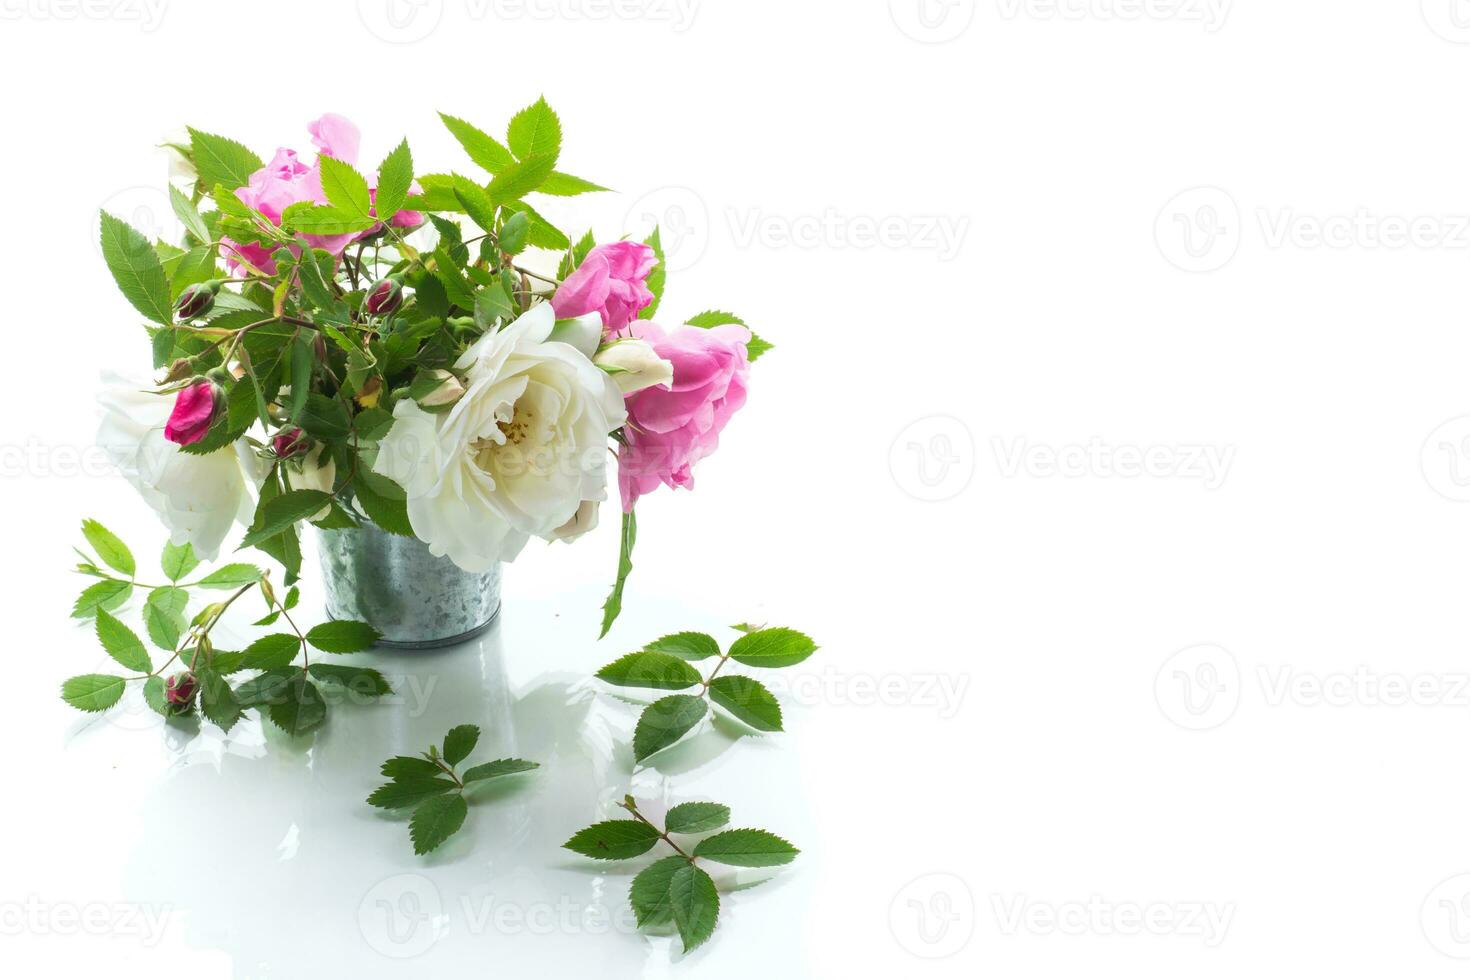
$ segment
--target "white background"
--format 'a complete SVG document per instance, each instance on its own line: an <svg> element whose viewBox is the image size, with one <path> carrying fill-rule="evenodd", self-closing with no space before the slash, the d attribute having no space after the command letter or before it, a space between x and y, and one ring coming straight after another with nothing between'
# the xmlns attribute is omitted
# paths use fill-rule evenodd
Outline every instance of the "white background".
<svg viewBox="0 0 1470 980"><path fill-rule="evenodd" d="M0 817L0 959L15 976L104 968L114 976L263 977L566 973L613 976L1238 977L1246 974L1459 977L1470 948L1470 863L1465 594L1470 533L1470 334L1467 330L1470 3L1153 0L748 0L492 3L422 0L391 28L383 1L230 5L168 0L148 14L130 1L0 0L4 111L5 513L5 802ZM428 662L381 657L387 671L440 677L454 692L405 722L403 708L343 709L313 747L286 746L250 721L229 738L171 736L136 715L88 725L55 697L62 677L99 668L96 643L67 617L81 580L67 571L80 517L97 516L133 542L148 569L163 533L128 486L76 462L93 440L97 371L147 368L148 346L94 245L98 207L170 234L159 138L184 122L270 150L309 146L304 124L329 109L360 123L368 167L406 134L421 172L467 166L434 109L494 130L543 91L563 118L563 167L620 192L545 204L561 225L609 239L663 221L673 269L660 319L732 308L775 345L694 493L661 491L645 500L626 619L600 644L594 622L616 558L612 521L573 548L532 547L507 573L504 623L486 644ZM746 620L804 628L823 649L784 677L790 731L637 776L634 789L658 802L715 798L804 848L773 882L728 896L717 936L693 957L671 955L669 941L556 925L548 935L479 929L452 910L448 936L405 961L359 924L381 882L421 874L447 909L466 896L620 906L628 875L572 861L555 846L625 791L627 710L577 678L659 633ZM544 772L472 813L466 838L429 862L409 855L405 829L361 804L385 755L420 746L468 712L483 721L489 748L543 751ZM164 915L159 935L123 922L129 911Z"/></svg>

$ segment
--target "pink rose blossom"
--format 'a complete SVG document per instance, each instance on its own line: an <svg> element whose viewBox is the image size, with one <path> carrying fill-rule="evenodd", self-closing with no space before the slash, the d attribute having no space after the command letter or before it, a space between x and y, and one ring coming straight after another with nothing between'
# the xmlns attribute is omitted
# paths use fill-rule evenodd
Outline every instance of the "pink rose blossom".
<svg viewBox="0 0 1470 980"><path fill-rule="evenodd" d="M717 448L719 434L734 413L746 402L749 367L746 345L752 335L747 328L733 323L706 329L684 325L668 333L652 321L635 321L630 328L633 336L649 343L657 355L673 363L673 382L639 391L627 396L628 424L625 428L626 444L619 452L619 481L624 512L631 511L638 497L663 485L693 489L692 466Z"/></svg>
<svg viewBox="0 0 1470 980"><path fill-rule="evenodd" d="M317 160L309 167L302 163L293 149L281 148L267 165L251 175L246 186L236 189L236 196L245 204L257 210L275 224L280 224L284 212L290 205L304 201L327 205L328 200L322 187L320 158L324 156L352 165L356 163L360 146L360 132L354 124L340 115L329 113L309 124L308 129L319 152ZM272 256L275 246L255 243L240 243L224 238L224 258L231 273L238 273L242 260L270 276L277 270ZM305 239L314 247L338 256L350 243L382 229L380 224L365 232L334 235L305 235ZM400 211L390 220L395 228L412 229L422 224L425 218L418 212ZM375 188L369 192L375 199Z"/></svg>
<svg viewBox="0 0 1470 980"><path fill-rule="evenodd" d="M620 332L637 317L638 313L653 302L653 296L645 282L658 261L651 247L637 242L620 241L593 247L577 270L556 290L551 301L558 318L563 319L581 316L595 311L601 314L605 330L610 333Z"/></svg>
<svg viewBox="0 0 1470 980"><path fill-rule="evenodd" d="M165 426L164 435L166 439L179 445L189 445L204 439L214 418L216 405L216 388L210 381L199 381L178 392L171 414Z"/></svg>

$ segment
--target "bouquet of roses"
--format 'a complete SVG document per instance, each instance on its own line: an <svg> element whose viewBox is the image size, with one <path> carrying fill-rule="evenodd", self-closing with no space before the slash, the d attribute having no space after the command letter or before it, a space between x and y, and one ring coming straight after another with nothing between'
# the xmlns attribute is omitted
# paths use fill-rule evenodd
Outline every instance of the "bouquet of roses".
<svg viewBox="0 0 1470 980"><path fill-rule="evenodd" d="M174 541L212 559L236 520L248 526L243 541L282 562L290 582L300 574L300 524L340 530L369 521L389 533L413 536L469 572L514 559L531 537L571 541L596 525L615 457L624 523L617 581L604 609L603 633L618 614L636 531L634 503L659 485L692 487L692 465L715 449L720 431L745 401L749 363L767 347L730 313L707 311L670 330L653 323L665 282L658 229L645 241L595 242L590 232L574 242L526 201L528 195L572 196L606 189L557 169L561 147L560 121L543 99L513 117L503 143L459 118L441 117L483 175L417 174L405 140L369 175L357 170L360 134L350 121L329 113L308 126L318 154L309 165L288 148L266 162L236 141L191 129L188 140L169 145L188 184L168 188L174 211L186 231L180 245L152 241L107 212L101 215L102 254L124 296L146 320L157 380L143 385L112 379L100 442L165 523Z"/></svg>

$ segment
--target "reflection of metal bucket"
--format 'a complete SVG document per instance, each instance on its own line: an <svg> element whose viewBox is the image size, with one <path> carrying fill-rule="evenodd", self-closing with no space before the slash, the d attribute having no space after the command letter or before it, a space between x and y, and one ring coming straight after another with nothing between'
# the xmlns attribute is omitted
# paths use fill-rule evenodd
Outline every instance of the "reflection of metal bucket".
<svg viewBox="0 0 1470 980"><path fill-rule="evenodd" d="M447 557L433 557L427 544L414 538L390 534L364 520L360 529L318 530L318 535L326 608L331 618L359 620L370 624L382 633L382 646L419 649L447 646L467 639L490 627L500 608L500 566L483 573L464 572Z"/></svg>

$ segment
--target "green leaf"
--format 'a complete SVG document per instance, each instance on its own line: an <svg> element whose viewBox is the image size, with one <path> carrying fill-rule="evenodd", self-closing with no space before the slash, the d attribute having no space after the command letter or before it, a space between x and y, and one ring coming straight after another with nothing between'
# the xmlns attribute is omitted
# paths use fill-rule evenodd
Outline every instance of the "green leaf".
<svg viewBox="0 0 1470 980"><path fill-rule="evenodd" d="M283 699L270 704L269 715L271 721L291 736L301 736L320 726L326 717L326 704L317 688L303 674L298 674L286 687L282 693Z"/></svg>
<svg viewBox="0 0 1470 980"><path fill-rule="evenodd" d="M369 221L369 227L375 221L369 189L366 179L350 165L331 157L319 156L318 163L321 169L322 188L332 207L344 214L356 219Z"/></svg>
<svg viewBox="0 0 1470 980"><path fill-rule="evenodd" d="M463 782L467 784L507 775L525 772L539 768L539 764L525 760L517 759L502 759L472 767L465 771L461 777Z"/></svg>
<svg viewBox="0 0 1470 980"><path fill-rule="evenodd" d="M104 710L117 702L120 698L125 687L125 679L112 675L90 674L73 677L62 684L62 698L73 707L86 712L96 712Z"/></svg>
<svg viewBox="0 0 1470 980"><path fill-rule="evenodd" d="M503 209L515 213L524 213L531 219L528 240L530 245L549 250L567 249L570 244L568 237L528 204L523 201L502 202Z"/></svg>
<svg viewBox="0 0 1470 980"><path fill-rule="evenodd" d="M598 670L595 676L609 683L620 686L672 690L684 689L701 683L702 677L698 670L682 659L663 653L645 651L628 654Z"/></svg>
<svg viewBox="0 0 1470 980"><path fill-rule="evenodd" d="M150 640L159 648L171 652L175 650L186 626L185 613L189 597L184 589L173 586L166 586L155 589L149 593L143 609L143 618Z"/></svg>
<svg viewBox="0 0 1470 980"><path fill-rule="evenodd" d="M144 674L152 673L152 664L144 644L132 630L104 610L98 610L96 616L96 631L101 644L111 657L124 668Z"/></svg>
<svg viewBox="0 0 1470 980"><path fill-rule="evenodd" d="M165 717L169 716L169 707L166 701L166 685L164 679L158 676L150 676L145 681L143 687L143 694L146 704L157 713Z"/></svg>
<svg viewBox="0 0 1470 980"><path fill-rule="evenodd" d="M413 806L426 800L457 788L451 779L414 774L402 776L378 788L367 799L368 804L387 809L395 809Z"/></svg>
<svg viewBox="0 0 1470 980"><path fill-rule="evenodd" d="M671 875L669 889L671 910L686 953L704 943L712 934L718 918L720 904L718 894L713 881L708 874L696 866L687 863Z"/></svg>
<svg viewBox="0 0 1470 980"><path fill-rule="evenodd" d="M371 229L377 220L369 215L344 211L334 207L318 205L312 202L297 202L288 206L282 214L282 225L289 230L309 235L337 235L354 233Z"/></svg>
<svg viewBox="0 0 1470 980"><path fill-rule="evenodd" d="M796 630L784 628L771 628L749 633L739 638L730 646L729 656L740 663L754 667L777 668L789 666L802 662L816 651L817 646L810 638Z"/></svg>
<svg viewBox="0 0 1470 980"><path fill-rule="evenodd" d="M658 309L663 293L666 280L666 268L665 257L661 242L660 228L656 226L645 242L655 253L657 263L647 278L646 283L648 289L653 295L653 301L638 313L638 319L651 319Z"/></svg>
<svg viewBox="0 0 1470 980"><path fill-rule="evenodd" d="M198 674L200 689L200 705L202 714L222 730L228 732L242 715L243 710L224 678L214 670L200 670Z"/></svg>
<svg viewBox="0 0 1470 980"><path fill-rule="evenodd" d="M504 221L499 233L499 246L501 251L513 255L520 254L524 249L526 245L531 222L530 216L525 211L513 213Z"/></svg>
<svg viewBox="0 0 1470 980"><path fill-rule="evenodd" d="M497 141L476 127L462 120L440 112L440 118L466 151L472 161L489 173L496 174L513 163L514 159L509 151Z"/></svg>
<svg viewBox="0 0 1470 980"><path fill-rule="evenodd" d="M306 632L306 639L313 646L326 652L343 654L357 652L368 649L382 636L378 630L365 623L348 620L335 620L316 625Z"/></svg>
<svg viewBox="0 0 1470 980"><path fill-rule="evenodd" d="M447 734L443 745L442 754L445 761L452 766L456 765L472 752L480 736L480 729L474 725L461 725L453 728Z"/></svg>
<svg viewBox="0 0 1470 980"><path fill-rule="evenodd" d="M620 552L616 582L612 591L603 605L603 616L599 638L605 636L620 613L625 582L633 567L631 557L636 540L636 521L635 512L630 511L623 513L620 540Z"/></svg>
<svg viewBox="0 0 1470 980"><path fill-rule="evenodd" d="M193 202L171 183L168 188L170 203L173 211L188 232L199 243L209 243L213 238Z"/></svg>
<svg viewBox="0 0 1470 980"><path fill-rule="evenodd" d="M251 526L241 543L240 548L252 546L280 534L300 521L307 519L327 505L332 498L330 494L319 490L296 490L285 492L271 500L259 509Z"/></svg>
<svg viewBox="0 0 1470 980"><path fill-rule="evenodd" d="M498 204L517 200L526 194L538 189L551 173L555 163L555 156L531 156L508 166L494 177L485 190L491 199Z"/></svg>
<svg viewBox="0 0 1470 980"><path fill-rule="evenodd" d="M181 545L169 542L164 547L161 559L162 571L171 582L177 582L195 569L200 563L193 550L192 544L187 542Z"/></svg>
<svg viewBox="0 0 1470 980"><path fill-rule="evenodd" d="M91 519L82 521L82 533L104 563L125 575L130 576L135 575L136 565L132 553L118 537L98 522Z"/></svg>
<svg viewBox="0 0 1470 980"><path fill-rule="evenodd" d="M353 487L354 498L375 525L391 534L408 537L413 537L413 530L407 514L407 503L405 498L397 498L381 495L371 481L360 471L354 480Z"/></svg>
<svg viewBox="0 0 1470 980"><path fill-rule="evenodd" d="M774 696L764 685L750 678L732 675L726 675L712 680L708 688L710 699L750 727L767 732L783 731L781 706Z"/></svg>
<svg viewBox="0 0 1470 980"><path fill-rule="evenodd" d="M263 577L263 573L257 566L246 563L231 563L218 568L200 580L197 585L204 588L225 590L234 589L257 582Z"/></svg>
<svg viewBox="0 0 1470 980"><path fill-rule="evenodd" d="M294 422L298 422L311 390L311 382L316 360L314 350L314 341L318 335L315 330L301 329L291 345L290 362L290 376L291 392L289 402L286 406L288 419Z"/></svg>
<svg viewBox="0 0 1470 980"><path fill-rule="evenodd" d="M562 132L558 117L542 96L537 102L515 114L508 125L507 143L510 150L515 156L523 160L535 156L548 156L554 162L561 148Z"/></svg>
<svg viewBox="0 0 1470 980"><path fill-rule="evenodd" d="M100 609L116 609L125 603L131 595L132 585L126 581L98 581L84 590L74 604L72 614L74 618L90 618Z"/></svg>
<svg viewBox="0 0 1470 980"><path fill-rule="evenodd" d="M774 345L753 334L747 344L747 354L749 362L754 362L763 354L772 349Z"/></svg>
<svg viewBox="0 0 1470 980"><path fill-rule="evenodd" d="M745 867L767 867L787 864L795 858L799 851L785 840L764 830L752 829L735 829L716 834L699 842L694 851L695 856L724 864Z"/></svg>
<svg viewBox="0 0 1470 980"><path fill-rule="evenodd" d="M267 671L243 683L234 689L234 697L241 706L246 708L277 704L289 697L292 682L300 676L299 670L293 668Z"/></svg>
<svg viewBox="0 0 1470 980"><path fill-rule="evenodd" d="M372 698L390 695L393 691L387 679L378 671L374 669L327 663L313 663L307 668L310 675L319 680L337 684L348 691L360 697Z"/></svg>
<svg viewBox="0 0 1470 980"><path fill-rule="evenodd" d="M405 138L385 159L379 167L375 204L377 219L387 222L403 207L412 183L413 173L411 152Z"/></svg>
<svg viewBox="0 0 1470 980"><path fill-rule="evenodd" d="M202 246L190 250L181 257L176 267L170 275L170 300L175 302L186 288L215 278L217 274L215 248Z"/></svg>
<svg viewBox="0 0 1470 980"><path fill-rule="evenodd" d="M263 161L245 146L235 141L189 128L193 156L201 183L206 187L222 186L228 191L247 184L252 173L263 168Z"/></svg>
<svg viewBox="0 0 1470 980"><path fill-rule="evenodd" d="M461 794L451 794L428 799L416 809L410 821L410 832L415 854L422 855L436 848L462 827L467 814L467 803Z"/></svg>
<svg viewBox="0 0 1470 980"><path fill-rule="evenodd" d="M660 839L657 830L642 822L635 820L612 820L598 823L577 832L562 847L592 858L607 860L620 860L635 857L649 851Z"/></svg>
<svg viewBox="0 0 1470 980"><path fill-rule="evenodd" d="M659 860L642 871L635 877L630 888L629 899L639 928L655 928L671 924L673 920L670 889L673 874L689 864L683 857L671 856Z"/></svg>
<svg viewBox="0 0 1470 980"><path fill-rule="evenodd" d="M442 770L431 761L419 757L403 756L397 756L385 761L380 768L381 774L394 780L409 777L435 778L442 774Z"/></svg>
<svg viewBox="0 0 1470 980"><path fill-rule="evenodd" d="M306 432L316 438L326 441L332 441L345 438L351 430L351 421L347 410L341 402L316 392L308 396L306 407L300 418L299 423Z"/></svg>
<svg viewBox="0 0 1470 980"><path fill-rule="evenodd" d="M242 667L246 669L271 671L284 668L290 665L302 651L300 639L292 634L276 633L260 637L247 646L243 652Z"/></svg>
<svg viewBox="0 0 1470 980"><path fill-rule="evenodd" d="M733 314L724 311L710 310L695 315L685 321L688 325L703 328L709 328L721 325L732 324L746 326L745 321Z"/></svg>
<svg viewBox="0 0 1470 980"><path fill-rule="evenodd" d="M468 179L455 173L453 188L455 196L464 211L482 230L493 233L495 229L495 204L481 187Z"/></svg>
<svg viewBox="0 0 1470 980"><path fill-rule="evenodd" d="M552 196L576 196L584 193L608 191L610 189L578 177L557 171L553 171L542 185L538 188L538 192Z"/></svg>
<svg viewBox="0 0 1470 980"><path fill-rule="evenodd" d="M691 661L697 661L721 654L720 646L714 638L704 633L691 631L667 635L646 645L646 651L670 654Z"/></svg>
<svg viewBox="0 0 1470 980"><path fill-rule="evenodd" d="M686 802L670 808L665 816L665 829L670 832L692 834L716 829L727 824L730 818L730 808L721 804L709 802Z"/></svg>
<svg viewBox="0 0 1470 980"><path fill-rule="evenodd" d="M690 731L705 715L707 708L705 700L699 696L676 694L657 700L644 710L635 728L634 743L635 759L639 762L672 745Z"/></svg>

